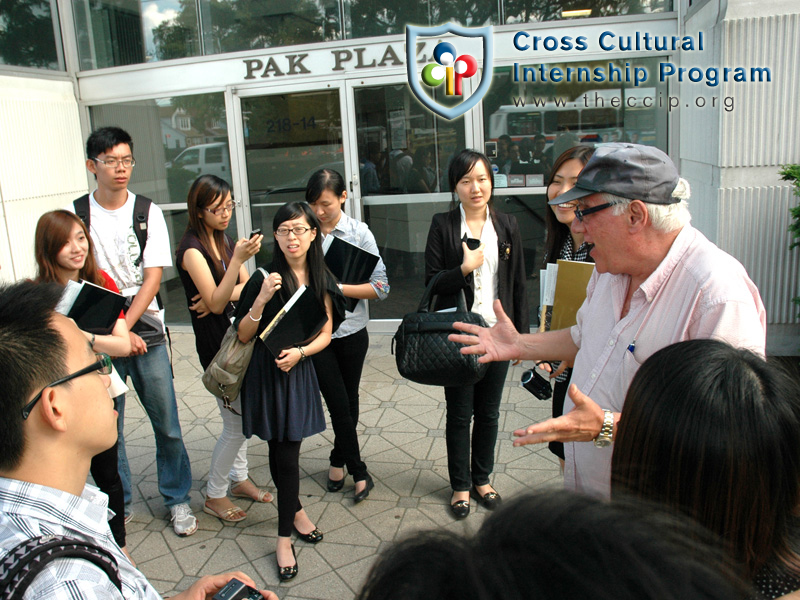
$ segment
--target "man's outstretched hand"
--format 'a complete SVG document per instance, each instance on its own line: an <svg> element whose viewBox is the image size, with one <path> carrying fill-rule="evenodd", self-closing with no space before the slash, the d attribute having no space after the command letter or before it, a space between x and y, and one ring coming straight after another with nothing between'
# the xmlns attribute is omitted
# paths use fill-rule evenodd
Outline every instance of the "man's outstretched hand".
<svg viewBox="0 0 800 600"><path fill-rule="evenodd" d="M567 414L554 418L512 432L518 439L514 440L513 445L518 446L555 441L565 442L582 441L591 441L599 435L603 424L604 416L603 409L579 390L575 384L571 384L568 391L569 395L575 406Z"/></svg>
<svg viewBox="0 0 800 600"><path fill-rule="evenodd" d="M209 576L204 576L197 580L190 588L185 591L173 596L171 600L211 600L213 595L225 586L231 579L235 578L248 585L255 588L256 586L251 578L241 572L230 572L222 574ZM273 592L265 590L259 590L265 600L278 600L278 596Z"/></svg>
<svg viewBox="0 0 800 600"><path fill-rule="evenodd" d="M500 300L495 300L493 307L498 322L491 328L481 327L477 325L458 322L453 323L454 328L471 335L457 334L449 334L448 340L466 345L461 349L461 354L480 354L479 362L484 363L498 361L518 360L520 356L520 349L519 344L520 336L513 324L503 310Z"/></svg>

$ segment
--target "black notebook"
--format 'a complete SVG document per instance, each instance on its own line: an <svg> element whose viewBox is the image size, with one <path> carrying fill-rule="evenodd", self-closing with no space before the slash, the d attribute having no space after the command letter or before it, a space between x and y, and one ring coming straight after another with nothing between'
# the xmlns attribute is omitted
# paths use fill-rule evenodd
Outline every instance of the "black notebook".
<svg viewBox="0 0 800 600"><path fill-rule="evenodd" d="M306 342L315 336L323 327L327 319L327 313L312 290L305 285L301 285L259 336L274 356L278 358L282 350Z"/></svg>
<svg viewBox="0 0 800 600"><path fill-rule="evenodd" d="M326 264L337 279L344 284L361 284L369 282L373 272L378 262L379 257L358 247L353 244L329 234L322 243ZM347 297L347 310L352 312L355 308L359 299Z"/></svg>
<svg viewBox="0 0 800 600"><path fill-rule="evenodd" d="M86 281L76 282L69 281L55 310L74 320L76 324L81 330L99 335L107 335L111 333L125 303L125 297L121 295Z"/></svg>

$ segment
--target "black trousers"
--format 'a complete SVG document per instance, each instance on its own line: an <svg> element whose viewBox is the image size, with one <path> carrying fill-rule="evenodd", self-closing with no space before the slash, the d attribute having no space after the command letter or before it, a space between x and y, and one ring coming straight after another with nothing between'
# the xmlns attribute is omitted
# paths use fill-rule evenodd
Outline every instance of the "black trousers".
<svg viewBox="0 0 800 600"><path fill-rule="evenodd" d="M299 458L301 442L268 440L270 471L278 492L278 535L282 537L289 537L292 533L295 514L303 508L299 500Z"/></svg>
<svg viewBox="0 0 800 600"><path fill-rule="evenodd" d="M446 442L450 482L453 491L468 491L472 485L486 485L493 470L494 456L498 427L499 409L505 380L509 366L509 362L492 362L482 380L471 386L445 388L446 410ZM474 420L472 435L470 444L470 422Z"/></svg>
<svg viewBox="0 0 800 600"><path fill-rule="evenodd" d="M312 357L320 388L330 415L335 438L333 448L330 455L330 464L334 467L346 466L355 481L363 481L367 475L367 467L361 459L356 427L358 423L359 411L359 386L364 362L369 345L369 338L366 328L345 337L333 339L327 348Z"/></svg>
<svg viewBox="0 0 800 600"><path fill-rule="evenodd" d="M109 508L116 514L109 522L112 534L117 544L121 547L126 547L126 535L124 519L124 500L122 483L118 470L118 460L117 456L118 442L110 448L92 458L90 470L91 474L98 488L109 497Z"/></svg>

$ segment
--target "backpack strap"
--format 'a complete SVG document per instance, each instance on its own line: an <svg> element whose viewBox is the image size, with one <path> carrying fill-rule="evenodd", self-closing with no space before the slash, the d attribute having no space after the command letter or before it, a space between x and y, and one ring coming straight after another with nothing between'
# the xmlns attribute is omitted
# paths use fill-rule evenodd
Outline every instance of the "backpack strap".
<svg viewBox="0 0 800 600"><path fill-rule="evenodd" d="M133 227L140 249L140 255L134 263L137 267L141 264L147 242L147 230L150 206L153 200L137 194L135 197L133 216Z"/></svg>
<svg viewBox="0 0 800 600"><path fill-rule="evenodd" d="M4 600L22 600L24 593L36 577L44 570L48 563L61 558L79 558L90 562L105 572L116 588L122 593L122 584L116 560L111 553L98 545L62 536L41 536L26 540L10 550L0 562L0 597Z"/></svg>
<svg viewBox="0 0 800 600"><path fill-rule="evenodd" d="M76 214L84 223L87 229L90 230L90 217L89 194L86 194L73 201L73 206Z"/></svg>

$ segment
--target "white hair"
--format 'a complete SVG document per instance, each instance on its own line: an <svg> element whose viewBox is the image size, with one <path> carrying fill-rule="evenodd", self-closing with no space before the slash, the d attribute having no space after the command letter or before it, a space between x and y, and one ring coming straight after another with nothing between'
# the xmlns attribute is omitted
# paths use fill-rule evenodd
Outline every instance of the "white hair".
<svg viewBox="0 0 800 600"><path fill-rule="evenodd" d="M670 232L681 228L691 222L691 215L688 208L688 200L690 196L690 187L688 181L680 177L678 183L670 196L681 201L671 204L661 204L645 203L652 226L655 230L663 232ZM613 203L612 214L617 215L622 215L632 200L608 193L602 193L602 201Z"/></svg>

